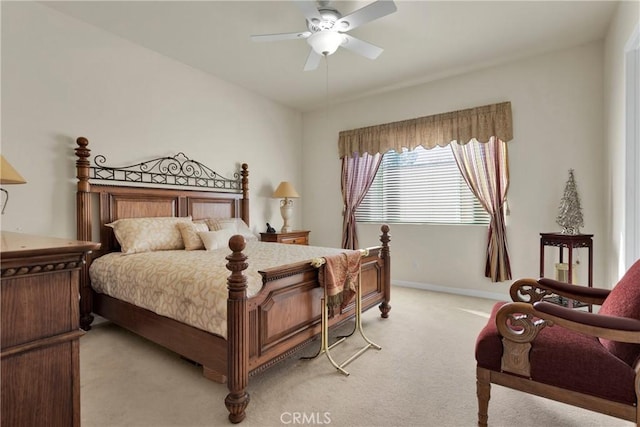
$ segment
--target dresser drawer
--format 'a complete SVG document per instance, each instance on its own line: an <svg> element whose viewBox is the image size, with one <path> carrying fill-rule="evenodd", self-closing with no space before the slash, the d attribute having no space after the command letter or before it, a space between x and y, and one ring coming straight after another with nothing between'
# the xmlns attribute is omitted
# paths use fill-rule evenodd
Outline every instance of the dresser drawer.
<svg viewBox="0 0 640 427"><path fill-rule="evenodd" d="M0 295L2 333L1 338L1 345L3 349L13 346L79 329L79 314L77 308L79 296L78 285L78 274L76 270L67 271L43 273L2 279Z"/></svg>
<svg viewBox="0 0 640 427"><path fill-rule="evenodd" d="M261 233L261 241L287 244L308 245L309 243L309 235L310 231L306 230L294 230L296 231L287 232L265 233Z"/></svg>
<svg viewBox="0 0 640 427"><path fill-rule="evenodd" d="M281 239L281 243L289 244L308 245L308 240L307 236L299 236L297 237L293 237L283 238Z"/></svg>
<svg viewBox="0 0 640 427"><path fill-rule="evenodd" d="M78 370L79 360L79 346L78 339L41 347L3 358L1 366L2 381L1 386L1 421L3 426L30 426L73 427L74 411L79 408L79 401L74 404L73 396L80 393Z"/></svg>

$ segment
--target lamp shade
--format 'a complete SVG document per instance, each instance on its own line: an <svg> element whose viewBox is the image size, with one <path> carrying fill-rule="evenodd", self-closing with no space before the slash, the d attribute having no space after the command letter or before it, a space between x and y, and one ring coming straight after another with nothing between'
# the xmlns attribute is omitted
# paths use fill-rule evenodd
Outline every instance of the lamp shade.
<svg viewBox="0 0 640 427"><path fill-rule="evenodd" d="M300 196L292 185L292 184L286 181L282 181L279 185L274 192L272 196L274 198L299 198Z"/></svg>
<svg viewBox="0 0 640 427"><path fill-rule="evenodd" d="M0 163L0 184L23 184L27 182L12 166L4 157L5 156L0 155L1 162Z"/></svg>

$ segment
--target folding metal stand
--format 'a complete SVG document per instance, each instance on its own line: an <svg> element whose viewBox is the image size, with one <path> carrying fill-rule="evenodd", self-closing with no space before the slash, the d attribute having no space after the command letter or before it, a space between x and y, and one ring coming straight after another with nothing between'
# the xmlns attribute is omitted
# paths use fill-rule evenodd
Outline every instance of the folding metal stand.
<svg viewBox="0 0 640 427"><path fill-rule="evenodd" d="M346 336L339 336L337 341L329 346L329 332L328 309L327 304L328 298L326 286L324 289L324 295L322 299L321 332L321 347L316 355L300 358L307 360L314 359L324 352L332 365L340 372L348 377L350 373L343 368L371 348L381 350L382 347L374 343L365 335L362 327L361 316L362 312L361 305L362 294L361 289L361 270L358 279L358 283L355 300L355 321L354 330ZM330 354L330 350L343 342L355 332L357 329L367 344L342 363L338 364ZM326 262L323 258L314 260L314 266L318 267Z"/></svg>

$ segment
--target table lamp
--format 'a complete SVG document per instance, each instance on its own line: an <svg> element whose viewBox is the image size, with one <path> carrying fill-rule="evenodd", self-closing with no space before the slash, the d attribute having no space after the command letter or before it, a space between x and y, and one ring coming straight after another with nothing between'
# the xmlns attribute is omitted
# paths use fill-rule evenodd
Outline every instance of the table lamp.
<svg viewBox="0 0 640 427"><path fill-rule="evenodd" d="M0 155L0 185L11 184L22 184L26 183L25 179L20 175L4 157L5 156ZM1 187L0 189L5 195L5 199L3 204L1 213L3 214L9 197L8 191Z"/></svg>
<svg viewBox="0 0 640 427"><path fill-rule="evenodd" d="M282 217L284 222L281 231L283 233L292 231L292 229L288 222L290 218L293 211L293 202L292 198L299 198L300 196L292 185L292 184L286 181L282 181L279 185L274 192L272 196L274 198L281 198L281 205L280 209Z"/></svg>

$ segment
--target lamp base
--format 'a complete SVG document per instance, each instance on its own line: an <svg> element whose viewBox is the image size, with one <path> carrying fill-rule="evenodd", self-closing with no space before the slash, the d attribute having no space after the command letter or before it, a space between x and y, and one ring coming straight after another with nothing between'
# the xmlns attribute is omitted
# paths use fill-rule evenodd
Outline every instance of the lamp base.
<svg viewBox="0 0 640 427"><path fill-rule="evenodd" d="M293 209L293 201L287 198L281 201L281 205L280 209L282 218L284 222L280 232L284 233L291 232L292 228L289 224L289 219L291 216Z"/></svg>

